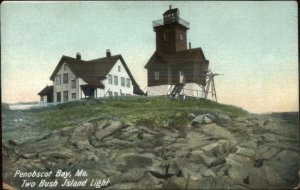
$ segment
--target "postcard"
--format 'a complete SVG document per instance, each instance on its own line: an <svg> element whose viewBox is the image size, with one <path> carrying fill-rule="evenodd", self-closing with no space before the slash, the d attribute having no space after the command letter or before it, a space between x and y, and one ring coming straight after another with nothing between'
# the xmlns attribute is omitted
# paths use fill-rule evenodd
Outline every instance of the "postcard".
<svg viewBox="0 0 300 190"><path fill-rule="evenodd" d="M1 5L1 45L2 181L3 189L155 189L299 189L299 133L298 16L297 2L291 1L236 2L204 1L114 1L12 2L4 1Z"/></svg>

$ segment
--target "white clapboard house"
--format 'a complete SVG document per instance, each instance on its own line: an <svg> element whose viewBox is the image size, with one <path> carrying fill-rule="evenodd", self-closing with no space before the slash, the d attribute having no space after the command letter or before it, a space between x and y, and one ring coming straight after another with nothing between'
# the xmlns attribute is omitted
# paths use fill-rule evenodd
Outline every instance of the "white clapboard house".
<svg viewBox="0 0 300 190"><path fill-rule="evenodd" d="M82 60L79 53L76 54L76 58L65 56L62 57L53 72L50 78L53 82L53 86L47 86L40 92L38 94L41 98L41 102L64 102L89 98L111 97L116 96L125 96L137 94L143 94L135 80L121 55L114 55L113 57L108 49L105 57L88 61Z"/></svg>

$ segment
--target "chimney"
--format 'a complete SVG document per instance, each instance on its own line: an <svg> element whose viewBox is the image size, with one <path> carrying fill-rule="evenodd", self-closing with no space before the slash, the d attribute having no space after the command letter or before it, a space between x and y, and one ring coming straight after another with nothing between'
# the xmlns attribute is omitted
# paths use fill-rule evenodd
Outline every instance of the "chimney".
<svg viewBox="0 0 300 190"><path fill-rule="evenodd" d="M78 51L78 53L76 53L76 58L77 60L81 60L81 55Z"/></svg>
<svg viewBox="0 0 300 190"><path fill-rule="evenodd" d="M189 42L189 50L191 50L191 42Z"/></svg>
<svg viewBox="0 0 300 190"><path fill-rule="evenodd" d="M106 52L106 57L111 57L111 53L110 49L107 49Z"/></svg>
<svg viewBox="0 0 300 190"><path fill-rule="evenodd" d="M172 8L172 6L170 4L169 7L170 11Z"/></svg>

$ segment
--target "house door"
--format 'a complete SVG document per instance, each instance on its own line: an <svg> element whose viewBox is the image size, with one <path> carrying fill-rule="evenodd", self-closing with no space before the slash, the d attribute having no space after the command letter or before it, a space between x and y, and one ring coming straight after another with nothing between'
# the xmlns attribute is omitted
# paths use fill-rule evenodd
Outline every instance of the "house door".
<svg viewBox="0 0 300 190"><path fill-rule="evenodd" d="M184 75L182 71L179 71L179 83L182 84L185 82L184 79Z"/></svg>

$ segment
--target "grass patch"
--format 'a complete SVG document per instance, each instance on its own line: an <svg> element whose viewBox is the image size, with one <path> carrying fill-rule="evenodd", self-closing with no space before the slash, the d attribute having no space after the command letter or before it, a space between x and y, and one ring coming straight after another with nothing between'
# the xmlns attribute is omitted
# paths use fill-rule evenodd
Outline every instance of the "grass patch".
<svg viewBox="0 0 300 190"><path fill-rule="evenodd" d="M204 113L214 113L216 112L225 114L231 117L237 117L246 116L248 112L240 108L234 106L221 104L209 100L201 99L189 98L185 100L175 99L171 99L164 97L137 97L134 96L130 97L109 98L92 100L78 101L65 103L60 105L27 111L22 111L24 115L32 118L37 124L50 129L56 129L69 126L73 126L86 121L89 118L93 117L97 118L98 117L102 120L108 119L113 120L119 120L123 122L150 127L179 127L187 125L193 119L188 116L192 113L196 115Z"/></svg>

